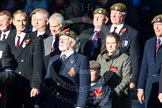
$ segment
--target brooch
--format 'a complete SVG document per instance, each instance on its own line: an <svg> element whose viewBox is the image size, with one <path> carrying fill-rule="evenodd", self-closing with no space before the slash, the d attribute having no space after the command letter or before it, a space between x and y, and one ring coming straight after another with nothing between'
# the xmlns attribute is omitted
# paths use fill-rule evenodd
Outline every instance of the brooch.
<svg viewBox="0 0 162 108"><path fill-rule="evenodd" d="M75 68L71 68L69 72L68 73L72 78L76 73L74 69Z"/></svg>
<svg viewBox="0 0 162 108"><path fill-rule="evenodd" d="M94 95L98 98L100 99L103 93L101 88L95 88L94 91Z"/></svg>
<svg viewBox="0 0 162 108"><path fill-rule="evenodd" d="M28 45L30 43L30 39L28 39L24 41L22 45L23 48L25 48L27 44Z"/></svg>
<svg viewBox="0 0 162 108"><path fill-rule="evenodd" d="M121 35L127 31L127 29L126 28L122 28L119 34L120 35Z"/></svg>

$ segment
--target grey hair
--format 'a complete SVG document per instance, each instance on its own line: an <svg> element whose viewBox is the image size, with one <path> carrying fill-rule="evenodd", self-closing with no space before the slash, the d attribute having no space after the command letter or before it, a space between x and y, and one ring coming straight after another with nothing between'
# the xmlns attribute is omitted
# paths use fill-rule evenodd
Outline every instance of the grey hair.
<svg viewBox="0 0 162 108"><path fill-rule="evenodd" d="M61 24L62 28L66 27L65 26L65 20L63 16L61 15L63 14L58 13L54 13L50 16L49 21L49 23L54 20L60 24Z"/></svg>

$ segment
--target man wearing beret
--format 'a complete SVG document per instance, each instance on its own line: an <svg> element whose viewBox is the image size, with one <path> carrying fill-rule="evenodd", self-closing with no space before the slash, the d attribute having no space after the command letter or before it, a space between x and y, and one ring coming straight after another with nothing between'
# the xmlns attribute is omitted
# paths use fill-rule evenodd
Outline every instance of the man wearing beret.
<svg viewBox="0 0 162 108"><path fill-rule="evenodd" d="M44 86L47 93L45 104L45 108L85 108L87 102L88 96L88 88L90 85L90 75L88 58L85 56L78 53L74 51L74 49L76 42L76 34L72 31L68 29L66 29L59 33L60 36L59 41L59 48L61 52L61 54L59 55L53 56L50 60L46 76L45 77Z"/></svg>
<svg viewBox="0 0 162 108"><path fill-rule="evenodd" d="M128 54L130 56L132 65L132 77L130 85L130 89L134 89L136 86L138 78L138 76L140 68L141 56L140 39L139 32L137 30L130 26L126 24L125 25L125 20L127 12L127 8L125 4L121 3L114 3L110 8L111 12L110 15L110 19L112 24L108 25L108 28L110 32L114 32L120 35L121 41L121 51Z"/></svg>
<svg viewBox="0 0 162 108"><path fill-rule="evenodd" d="M102 40L103 40L105 36L108 32L106 24L107 23L109 19L108 18L108 14L106 10L102 8L96 8L98 9L94 10L93 15L93 22L94 28L89 29L82 32L80 35L78 40L79 40L80 47L78 52L82 54L87 56L89 59L90 60L96 60L97 56L101 51L102 47Z"/></svg>
<svg viewBox="0 0 162 108"><path fill-rule="evenodd" d="M104 108L110 108L111 104L110 101L111 103L110 94L111 90L109 86L105 84L103 79L100 75L100 70L101 66L100 63L94 60L90 60L92 61L89 61L90 68L91 82L90 92L89 94L87 108L99 108L97 107Z"/></svg>
<svg viewBox="0 0 162 108"><path fill-rule="evenodd" d="M162 60L162 46L161 48L162 40L162 14L155 16L152 21L154 31L156 36L152 37L151 39L147 40L144 48L144 52L141 66L138 83L137 89L138 87L137 96L140 103L144 103L142 102L145 101L145 108L162 108L162 103L160 103L161 99L161 92L162 94L161 87L161 77L160 80L160 87L159 85L159 81L160 71ZM159 99L158 98L158 93L159 95ZM159 93L160 91L160 95ZM160 102L159 100L160 99Z"/></svg>

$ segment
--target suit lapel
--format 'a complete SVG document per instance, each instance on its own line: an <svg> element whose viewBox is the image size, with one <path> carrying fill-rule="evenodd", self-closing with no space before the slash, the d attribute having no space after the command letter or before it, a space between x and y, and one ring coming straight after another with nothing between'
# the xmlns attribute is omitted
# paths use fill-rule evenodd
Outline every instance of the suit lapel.
<svg viewBox="0 0 162 108"><path fill-rule="evenodd" d="M75 52L73 52L75 53L71 55L67 63L66 62L66 67L65 65L66 69L65 67L62 73L61 71L61 73L69 74L67 72L71 71L70 70L74 65L77 61L76 62L77 58L76 59L77 56Z"/></svg>
<svg viewBox="0 0 162 108"><path fill-rule="evenodd" d="M24 39L23 39L23 41L21 42L20 46L17 48L17 52L15 58L18 58L20 54L24 51L24 49L26 49L26 47L31 43L29 42L29 44L26 44L26 46L24 48L22 47L24 42L25 42L25 40L27 40L28 38L27 38L27 35L25 35ZM30 40L31 41L31 40Z"/></svg>
<svg viewBox="0 0 162 108"><path fill-rule="evenodd" d="M150 57L151 61L155 62L156 55L155 54L156 39L156 36L152 41L149 47L150 49Z"/></svg>
<svg viewBox="0 0 162 108"><path fill-rule="evenodd" d="M50 37L43 40L44 42L44 49L45 53L44 51L46 57L48 55L51 53L51 50L53 38L51 35Z"/></svg>
<svg viewBox="0 0 162 108"><path fill-rule="evenodd" d="M125 24L120 31L119 34L121 37L121 39L127 39L128 37L128 35L126 35L128 31L128 28Z"/></svg>

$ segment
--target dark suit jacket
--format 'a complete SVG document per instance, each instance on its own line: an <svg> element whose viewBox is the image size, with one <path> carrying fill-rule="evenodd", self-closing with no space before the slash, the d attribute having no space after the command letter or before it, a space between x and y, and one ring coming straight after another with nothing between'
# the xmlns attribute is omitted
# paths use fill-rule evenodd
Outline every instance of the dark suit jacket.
<svg viewBox="0 0 162 108"><path fill-rule="evenodd" d="M13 63L13 59L10 51L11 51L9 47L8 46L5 41L0 41L0 52L1 52L0 56L1 54L0 59L0 91L1 95L0 100L0 108L9 108L10 102L13 100L10 97L10 96L8 92L8 86L9 86L13 83L14 77L14 72L10 70L12 70ZM8 69L8 71L4 71L7 69Z"/></svg>
<svg viewBox="0 0 162 108"><path fill-rule="evenodd" d="M28 34L32 35L30 36L32 39L41 38L39 39L44 39L50 36L51 36L50 30L48 29L46 29L44 34L39 37L37 35L38 31L31 32Z"/></svg>
<svg viewBox="0 0 162 108"><path fill-rule="evenodd" d="M143 57L140 71L138 84L137 88L140 89L144 89L145 93L145 105L147 108L149 97L151 92L152 86L154 83L158 83L159 81L159 77L161 65L162 59L162 49L161 45L160 48L156 57L155 52L155 48L157 40L157 39L158 38L154 37L150 39L146 42L146 44L145 45ZM155 88L153 89L157 89L159 88ZM152 102L154 101L149 101Z"/></svg>
<svg viewBox="0 0 162 108"><path fill-rule="evenodd" d="M43 53L44 67L45 67L44 72L45 74L47 71L48 65L51 57L53 56L61 53L59 49L60 48L56 48L53 53L52 51L51 53L53 38L53 36L50 36L45 39L43 39L43 50L44 48Z"/></svg>
<svg viewBox="0 0 162 108"><path fill-rule="evenodd" d="M15 29L11 29L6 40L6 41L11 38L12 38L13 34L11 33L15 32ZM2 33L0 30L0 37Z"/></svg>
<svg viewBox="0 0 162 108"><path fill-rule="evenodd" d="M129 55L131 60L132 72L132 78L131 82L135 83L136 84L137 84L139 73L141 61L141 42L139 34L139 32L130 26L126 24L125 23L119 34L121 37L121 51ZM108 25L108 28L110 32L110 29L111 25ZM126 29L125 31L123 30Z"/></svg>
<svg viewBox="0 0 162 108"><path fill-rule="evenodd" d="M53 92L47 94L49 94L47 98L49 103L51 106L46 107L49 108L47 107L53 108L63 108L68 106L65 106L69 104L69 101L66 101L58 99L55 95L60 94L57 96L62 96L62 98L70 100L70 104L72 104L71 108L75 106L76 108L76 106L84 108L88 98L88 92L87 87L91 86L90 85L90 76L89 65L87 57L86 57L75 52L75 53L70 56L63 61L61 60L60 55L57 55L51 58L48 69L45 79L47 79L51 78L54 82L54 84L52 85L50 85L49 89L47 89L48 92L53 91ZM53 89L54 90L51 90L52 86L54 86ZM53 96L53 98L51 97L49 96Z"/></svg>
<svg viewBox="0 0 162 108"><path fill-rule="evenodd" d="M84 31L80 34L78 38L79 46L79 50L78 52L88 57L90 61L91 60L96 60L98 55L101 53L102 47L102 41L104 40L105 36L108 32L107 27L105 26L103 26L99 33L99 35L96 47L94 50L94 54L92 56L91 53L91 49L92 49L91 45L90 45L92 41L91 40L94 33L94 28L89 29Z"/></svg>
<svg viewBox="0 0 162 108"><path fill-rule="evenodd" d="M14 63L14 68L16 76L14 77L16 77L14 83L15 81L15 86L14 88L16 96L15 101L15 105L19 104L20 105L24 103L26 100L27 102L30 97L30 91L33 87L38 89L40 88L40 84L42 80L43 62L42 48L40 46L40 41L41 40L37 39L32 40L30 36L31 35L26 34L26 35L23 40L21 44L17 49L15 46L15 40L16 32L14 32L12 37L8 42L9 45L11 49L11 52L14 57L15 62ZM30 43L26 43L27 39L29 42ZM17 107L19 106L14 106ZM28 102L27 104L29 104ZM28 96L28 99L27 98Z"/></svg>

